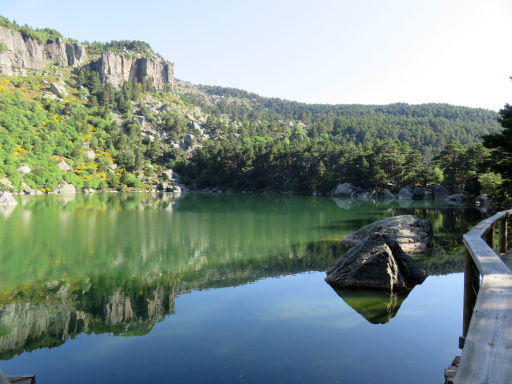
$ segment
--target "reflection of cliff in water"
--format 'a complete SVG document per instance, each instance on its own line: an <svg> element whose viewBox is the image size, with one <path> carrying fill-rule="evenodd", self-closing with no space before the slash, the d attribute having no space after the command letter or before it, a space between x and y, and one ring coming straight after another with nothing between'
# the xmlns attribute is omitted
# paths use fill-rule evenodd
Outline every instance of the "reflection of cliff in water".
<svg viewBox="0 0 512 384"><path fill-rule="evenodd" d="M409 293L395 293L379 290L362 289L340 288L336 288L332 287L343 300L348 305L361 315L369 322L375 324L384 324L391 320L397 313L401 305Z"/></svg>
<svg viewBox="0 0 512 384"><path fill-rule="evenodd" d="M207 289L240 285L264 278L311 271L326 271L346 250L346 246L332 240L337 236L350 233L366 224L388 215L411 213L433 221L435 236L433 253L413 256L432 274L442 274L462 271L461 235L481 218L475 214L466 221L466 212L428 206L406 209L394 204L386 205L382 202L364 202L341 216L337 214L340 209L331 199L256 195L250 196L184 195L180 198L169 194L152 195L132 194L100 195L89 196L78 195L65 200L55 196L24 197L8 216L0 215L0 359L7 359L24 351L60 345L70 337L83 333L112 333L116 335L142 335L150 332L155 324L174 312L175 296L199 289ZM400 299L376 302L343 294L348 304L374 321L390 318L399 309ZM325 220L318 220L319 213Z"/></svg>
<svg viewBox="0 0 512 384"><path fill-rule="evenodd" d="M181 274L151 277L144 279L123 279L123 276L105 275L69 281L65 279L33 284L29 287L14 290L8 293L12 299L4 304L0 304L0 359L9 359L20 353L46 347L55 347L64 343L68 338L83 333L110 333L123 336L134 336L148 334L155 324L163 320L166 316L174 313L176 295L189 293L193 290L198 290L234 286L248 283L262 278L279 276L314 270L323 271L339 257L340 248L332 243L319 242L293 249L289 252L264 259L260 261L249 260L197 270L193 268Z"/></svg>

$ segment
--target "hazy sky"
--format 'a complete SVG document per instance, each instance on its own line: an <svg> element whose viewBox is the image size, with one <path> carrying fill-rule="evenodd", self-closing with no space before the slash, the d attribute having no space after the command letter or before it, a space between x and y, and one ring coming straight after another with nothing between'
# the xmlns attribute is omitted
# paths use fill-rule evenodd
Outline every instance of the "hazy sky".
<svg viewBox="0 0 512 384"><path fill-rule="evenodd" d="M163 0L87 0L0 0L0 15L36 27L53 27L65 35L79 40L100 41L127 39L147 41L155 50L174 63L176 78L196 83L237 87L263 95L316 103L362 103L367 104L441 102L499 110L507 102L512 103L512 50L510 46L512 35L512 0L270 0L169 1Z"/></svg>

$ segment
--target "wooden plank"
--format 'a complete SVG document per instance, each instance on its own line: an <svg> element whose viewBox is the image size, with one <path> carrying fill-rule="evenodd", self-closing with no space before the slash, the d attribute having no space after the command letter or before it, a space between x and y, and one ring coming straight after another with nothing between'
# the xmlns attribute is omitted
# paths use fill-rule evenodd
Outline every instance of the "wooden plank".
<svg viewBox="0 0 512 384"><path fill-rule="evenodd" d="M469 327L477 297L480 284L480 277L473 260L468 251L466 249L464 260L464 294L463 317L463 329L462 338L464 339L468 333ZM459 341L459 345L463 345L463 341Z"/></svg>
<svg viewBox="0 0 512 384"><path fill-rule="evenodd" d="M456 373L455 383L509 383L512 377L512 274L504 275L485 275L479 292L462 354L461 361Z"/></svg>
<svg viewBox="0 0 512 384"><path fill-rule="evenodd" d="M509 215L507 213L504 218L500 220L500 231L499 248L499 252L504 254L507 250L507 241L508 243L507 234L508 229L507 220Z"/></svg>
<svg viewBox="0 0 512 384"><path fill-rule="evenodd" d="M503 262L499 256L492 250L480 236L471 235L471 231L463 235L463 240L479 271L482 275L493 274L508 274L512 272Z"/></svg>

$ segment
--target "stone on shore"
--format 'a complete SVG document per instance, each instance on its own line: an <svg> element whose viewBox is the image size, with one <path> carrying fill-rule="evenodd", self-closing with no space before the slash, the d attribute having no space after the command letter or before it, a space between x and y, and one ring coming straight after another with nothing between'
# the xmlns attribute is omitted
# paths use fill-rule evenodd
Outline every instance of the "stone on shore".
<svg viewBox="0 0 512 384"><path fill-rule="evenodd" d="M14 198L11 192L0 192L0 206L5 206L3 207L9 206L13 206L17 205L17 201Z"/></svg>

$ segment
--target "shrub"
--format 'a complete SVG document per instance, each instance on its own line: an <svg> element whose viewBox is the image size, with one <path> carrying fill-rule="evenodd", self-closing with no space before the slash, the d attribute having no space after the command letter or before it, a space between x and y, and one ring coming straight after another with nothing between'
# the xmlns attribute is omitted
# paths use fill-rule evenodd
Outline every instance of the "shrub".
<svg viewBox="0 0 512 384"><path fill-rule="evenodd" d="M480 182L481 192L491 195L495 196L500 194L502 188L503 180L501 174L496 174L492 172L481 174L478 178L479 184Z"/></svg>

